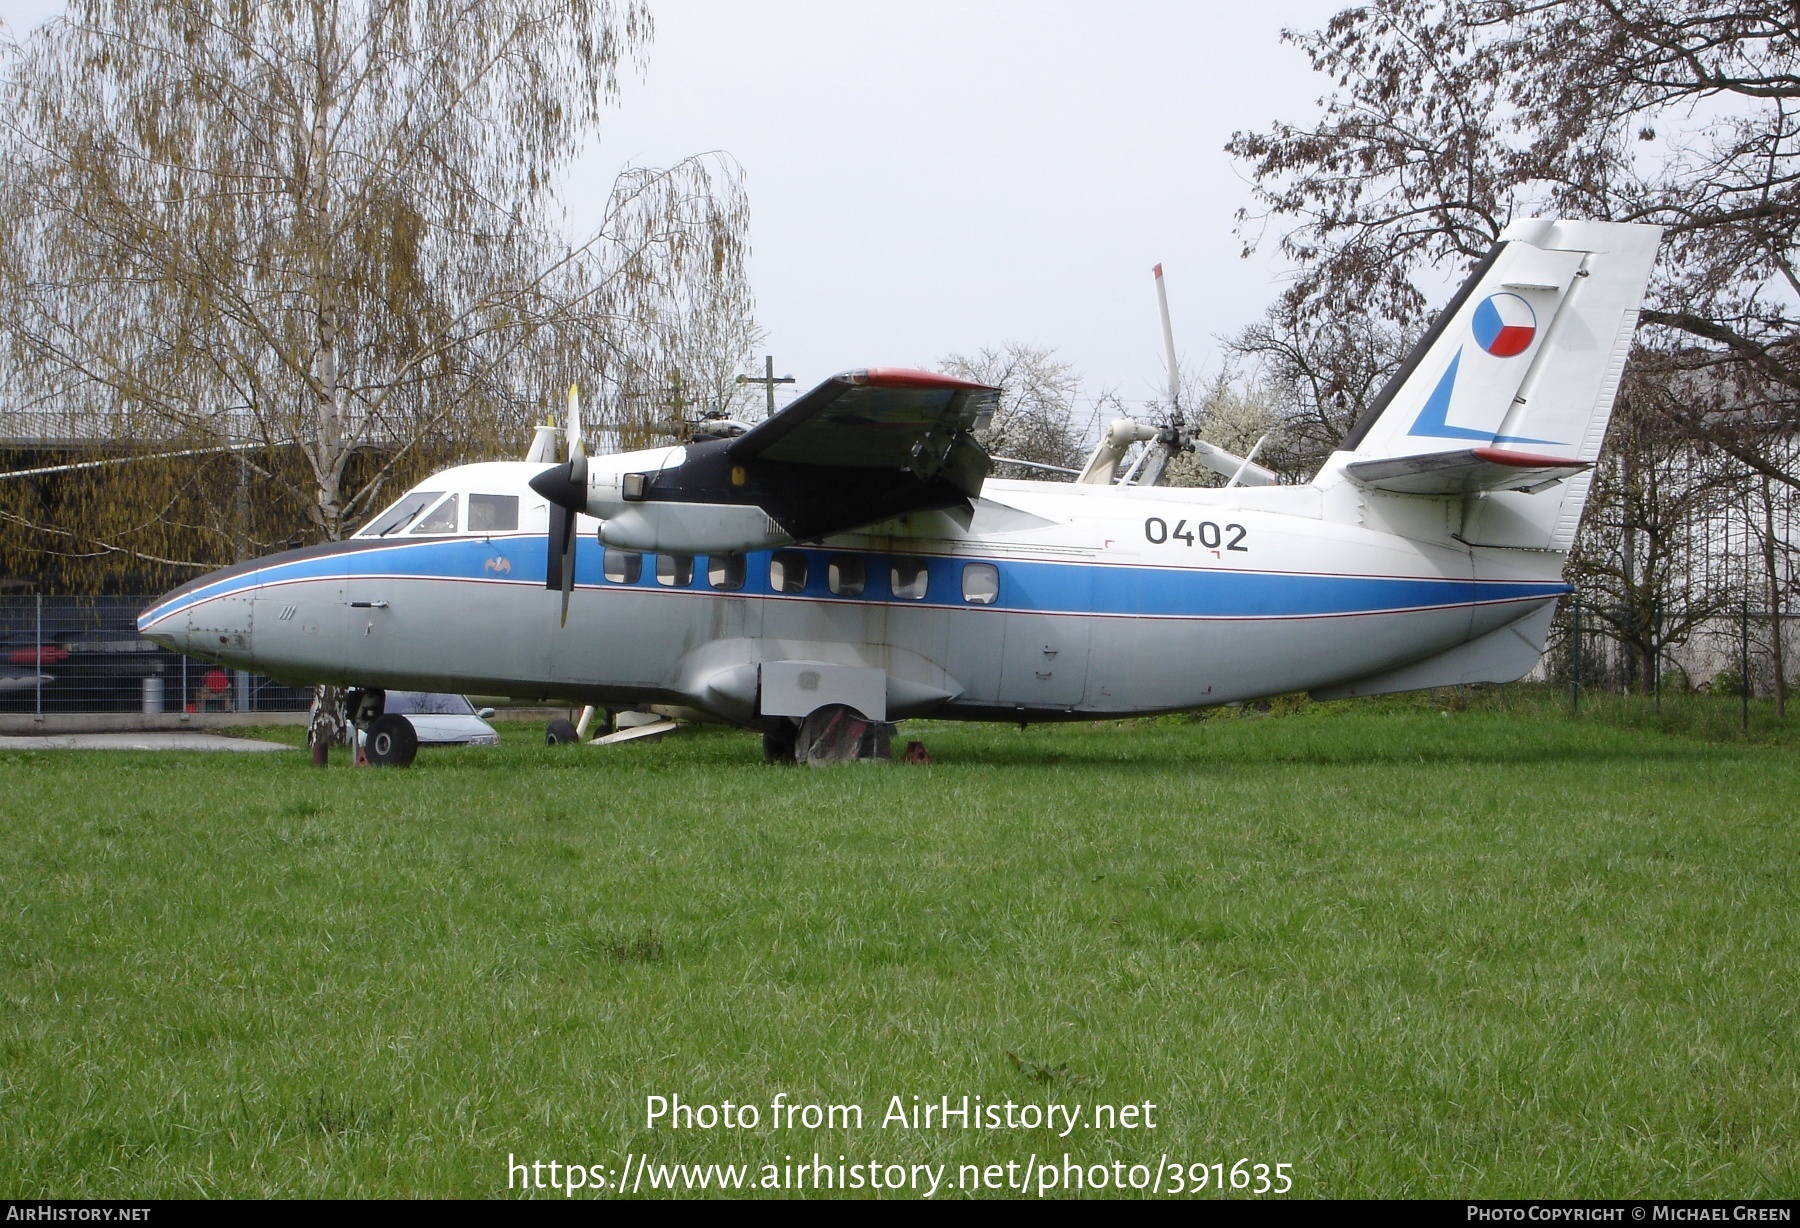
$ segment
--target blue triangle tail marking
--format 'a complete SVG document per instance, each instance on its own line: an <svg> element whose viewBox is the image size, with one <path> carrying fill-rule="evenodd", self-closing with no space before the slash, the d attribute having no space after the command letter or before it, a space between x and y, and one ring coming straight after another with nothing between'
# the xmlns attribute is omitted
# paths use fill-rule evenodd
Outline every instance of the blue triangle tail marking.
<svg viewBox="0 0 1800 1228"><path fill-rule="evenodd" d="M1409 435L1478 440L1485 442L1493 442L1493 433L1447 425L1447 417L1461 354L1460 347L1409 431Z"/></svg>

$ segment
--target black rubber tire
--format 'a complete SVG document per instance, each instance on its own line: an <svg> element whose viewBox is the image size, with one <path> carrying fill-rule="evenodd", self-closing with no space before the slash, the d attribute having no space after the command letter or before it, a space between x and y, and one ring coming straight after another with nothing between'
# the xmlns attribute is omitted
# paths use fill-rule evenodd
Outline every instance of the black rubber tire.
<svg viewBox="0 0 1800 1228"><path fill-rule="evenodd" d="M408 767L414 762L418 748L417 731L404 716L397 714L386 714L375 720L368 730L365 751L367 761L373 766Z"/></svg>
<svg viewBox="0 0 1800 1228"><path fill-rule="evenodd" d="M796 763L795 755L798 729L792 722L784 720L773 729L764 732L762 736L763 757L766 763L792 765Z"/></svg>
<svg viewBox="0 0 1800 1228"><path fill-rule="evenodd" d="M546 732L546 745L552 746L577 743L580 739L573 723L565 719L558 719L550 722Z"/></svg>

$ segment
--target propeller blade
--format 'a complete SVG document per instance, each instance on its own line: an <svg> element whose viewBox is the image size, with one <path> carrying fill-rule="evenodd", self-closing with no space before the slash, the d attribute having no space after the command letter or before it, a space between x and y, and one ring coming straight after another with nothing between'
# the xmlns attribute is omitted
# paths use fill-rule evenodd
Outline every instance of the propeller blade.
<svg viewBox="0 0 1800 1228"><path fill-rule="evenodd" d="M582 437L578 384L572 383L568 391L567 436L567 454L571 461L578 457L585 457L585 450Z"/></svg>
<svg viewBox="0 0 1800 1228"><path fill-rule="evenodd" d="M560 561L561 613L560 626L566 626L570 600L575 578L577 537L575 511L568 511L564 513L565 524L563 538L564 555Z"/></svg>
<svg viewBox="0 0 1800 1228"><path fill-rule="evenodd" d="M1164 280L1162 266L1159 262L1153 270L1155 280L1167 366L1171 412L1175 421L1180 424L1182 416L1180 401L1180 377Z"/></svg>
<svg viewBox="0 0 1800 1228"><path fill-rule="evenodd" d="M545 469L529 481L530 488L551 504L548 532L546 576L546 589L559 590L563 593L561 616L565 626L575 576L577 537L577 517L587 506L588 468L586 457L577 453L567 464Z"/></svg>
<svg viewBox="0 0 1800 1228"><path fill-rule="evenodd" d="M546 575L546 589L558 590L563 587L563 562L567 549L567 539L571 536L574 514L559 508L554 508L550 511Z"/></svg>

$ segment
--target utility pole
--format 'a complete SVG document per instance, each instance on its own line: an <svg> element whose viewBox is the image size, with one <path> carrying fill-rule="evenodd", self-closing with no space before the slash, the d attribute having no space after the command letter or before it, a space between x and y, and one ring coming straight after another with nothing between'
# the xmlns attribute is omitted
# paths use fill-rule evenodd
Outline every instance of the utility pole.
<svg viewBox="0 0 1800 1228"><path fill-rule="evenodd" d="M772 356L765 355L765 373L761 376L755 376L740 374L736 377L736 383L742 385L754 383L765 385L766 394L767 416L773 417L775 413L775 385L780 384L791 384L795 382L794 377L790 375L775 377Z"/></svg>

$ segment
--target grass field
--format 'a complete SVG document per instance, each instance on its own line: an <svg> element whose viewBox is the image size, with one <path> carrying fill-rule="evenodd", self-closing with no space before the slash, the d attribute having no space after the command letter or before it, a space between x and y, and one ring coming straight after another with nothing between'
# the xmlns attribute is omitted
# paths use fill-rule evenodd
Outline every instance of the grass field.
<svg viewBox="0 0 1800 1228"><path fill-rule="evenodd" d="M6 840L0 852L0 1148L9 1196L506 1195L509 1157L619 1167L626 1159L762 1164L788 1156L957 1166L1073 1156L1088 1163L1288 1163L1297 1195L1794 1196L1800 1193L1800 813L1796 739L1781 731L1735 736L1736 706L1685 699L1660 715L1615 703L1571 721L1552 695L1332 706L1279 715L1034 728L917 725L935 764L814 770L764 767L752 737L718 731L608 750L544 749L539 729L508 725L501 749L425 752L411 772L310 769L303 755L0 753ZM889 1097L969 1095L995 1103L1154 1104L1155 1130L884 1130ZM761 1105L758 1130L645 1128L646 1096ZM862 1106L865 1128L770 1129L775 1096Z"/></svg>

